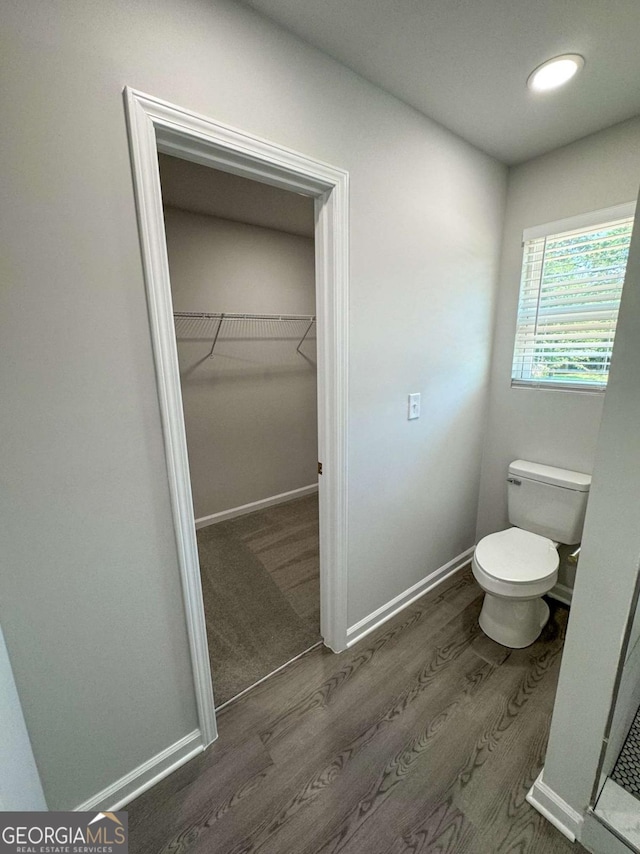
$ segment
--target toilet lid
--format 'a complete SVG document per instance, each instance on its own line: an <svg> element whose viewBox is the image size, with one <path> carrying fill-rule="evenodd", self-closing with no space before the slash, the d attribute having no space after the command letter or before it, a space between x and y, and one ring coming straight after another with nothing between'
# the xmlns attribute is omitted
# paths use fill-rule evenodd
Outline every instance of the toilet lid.
<svg viewBox="0 0 640 854"><path fill-rule="evenodd" d="M536 534L515 527L492 534L482 539L476 548L475 559L483 571L497 579L515 583L523 583L542 580L550 576L557 570L559 563L558 553L551 540Z"/></svg>

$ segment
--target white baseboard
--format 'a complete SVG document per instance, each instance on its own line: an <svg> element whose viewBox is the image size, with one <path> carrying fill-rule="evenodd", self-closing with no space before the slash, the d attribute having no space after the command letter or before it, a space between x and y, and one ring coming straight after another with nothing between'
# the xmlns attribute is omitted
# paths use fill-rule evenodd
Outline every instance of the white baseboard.
<svg viewBox="0 0 640 854"><path fill-rule="evenodd" d="M148 760L86 801L75 807L75 811L90 811L98 809L112 811L117 811L191 759L204 749L200 730L195 730Z"/></svg>
<svg viewBox="0 0 640 854"><path fill-rule="evenodd" d="M526 796L527 802L532 806L572 842L579 838L584 819L583 815L575 810L542 780L544 768Z"/></svg>
<svg viewBox="0 0 640 854"><path fill-rule="evenodd" d="M568 606L571 606L573 589L566 585L557 583L547 595L555 599Z"/></svg>
<svg viewBox="0 0 640 854"><path fill-rule="evenodd" d="M463 567L470 560L475 547L471 547L400 594L352 626L347 631L347 648L352 646L403 609L432 589Z"/></svg>
<svg viewBox="0 0 640 854"><path fill-rule="evenodd" d="M196 519L195 524L196 530L204 527L244 515L299 498L312 494L318 491L318 484L316 483L243 505Z"/></svg>

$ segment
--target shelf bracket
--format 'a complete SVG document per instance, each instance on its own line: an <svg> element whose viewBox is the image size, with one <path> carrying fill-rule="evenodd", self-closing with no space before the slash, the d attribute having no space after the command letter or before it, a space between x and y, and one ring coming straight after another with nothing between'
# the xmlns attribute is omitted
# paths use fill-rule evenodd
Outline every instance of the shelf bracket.
<svg viewBox="0 0 640 854"><path fill-rule="evenodd" d="M220 316L219 322L216 330L211 349L208 355L208 358L212 358L214 354L214 350L216 345L221 328L225 316L223 312Z"/></svg>
<svg viewBox="0 0 640 854"><path fill-rule="evenodd" d="M312 327L315 322L315 318L313 318L310 322L307 328L296 349L297 352L300 352L300 349L303 343Z"/></svg>

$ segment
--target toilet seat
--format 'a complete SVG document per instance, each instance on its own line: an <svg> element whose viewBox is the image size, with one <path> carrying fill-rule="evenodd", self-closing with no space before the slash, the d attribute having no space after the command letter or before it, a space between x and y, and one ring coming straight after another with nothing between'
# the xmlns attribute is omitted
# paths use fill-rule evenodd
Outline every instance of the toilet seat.
<svg viewBox="0 0 640 854"><path fill-rule="evenodd" d="M472 563L473 574L484 591L495 596L510 599L531 599L544 595L556 584L559 556L553 542L548 538L517 528L511 528L506 530L489 535L481 540L476 547Z"/></svg>
<svg viewBox="0 0 640 854"><path fill-rule="evenodd" d="M553 575L557 570L559 563L559 555L552 541L545 537L517 528L512 528L486 536L478 544L475 551L475 560L483 572L495 579L513 584L523 584L542 581Z"/></svg>

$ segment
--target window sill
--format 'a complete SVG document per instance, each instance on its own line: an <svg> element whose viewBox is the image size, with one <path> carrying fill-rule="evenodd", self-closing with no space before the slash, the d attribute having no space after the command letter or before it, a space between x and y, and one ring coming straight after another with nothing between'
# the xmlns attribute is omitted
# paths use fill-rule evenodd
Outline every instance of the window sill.
<svg viewBox="0 0 640 854"><path fill-rule="evenodd" d="M606 386L589 386L585 384L578 384L543 382L531 382L515 380L511 380L511 388L516 389L524 389L538 391L558 391L571 392L583 394L591 394L600 395L604 394L606 390Z"/></svg>

